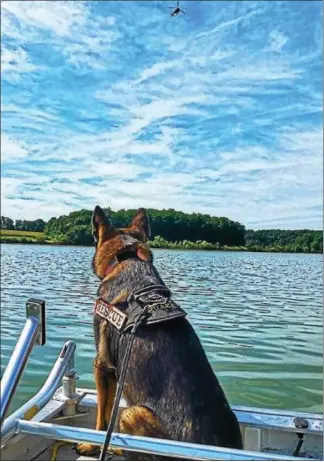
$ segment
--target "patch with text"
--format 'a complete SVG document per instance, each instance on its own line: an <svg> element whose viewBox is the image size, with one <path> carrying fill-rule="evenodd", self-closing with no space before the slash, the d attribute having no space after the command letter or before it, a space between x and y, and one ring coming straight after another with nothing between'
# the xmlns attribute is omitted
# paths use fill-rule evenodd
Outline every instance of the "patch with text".
<svg viewBox="0 0 324 462"><path fill-rule="evenodd" d="M120 331L123 327L127 318L126 314L125 314L114 306L109 304L101 299L97 299L95 305L95 313L105 319L109 322Z"/></svg>

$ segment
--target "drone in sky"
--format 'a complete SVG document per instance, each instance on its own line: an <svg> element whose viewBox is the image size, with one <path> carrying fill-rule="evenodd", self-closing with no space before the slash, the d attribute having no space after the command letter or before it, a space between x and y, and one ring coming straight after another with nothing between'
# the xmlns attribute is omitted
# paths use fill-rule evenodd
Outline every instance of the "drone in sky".
<svg viewBox="0 0 324 462"><path fill-rule="evenodd" d="M173 10L170 14L171 17L177 16L180 12L184 14L186 13L184 11L180 9L179 5L179 1L177 1L177 6L175 7L168 7L173 9Z"/></svg>

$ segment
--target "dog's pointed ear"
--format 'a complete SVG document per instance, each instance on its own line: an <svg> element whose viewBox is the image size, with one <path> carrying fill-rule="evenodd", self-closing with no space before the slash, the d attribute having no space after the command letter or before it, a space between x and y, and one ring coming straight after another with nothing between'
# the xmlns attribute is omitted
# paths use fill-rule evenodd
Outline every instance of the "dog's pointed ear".
<svg viewBox="0 0 324 462"><path fill-rule="evenodd" d="M141 235L144 242L146 242L149 238L151 233L150 226L149 218L145 209L144 208L140 208L136 213L131 222L130 227L139 231Z"/></svg>
<svg viewBox="0 0 324 462"><path fill-rule="evenodd" d="M94 210L93 212L92 219L92 227L93 235L96 236L98 235L98 231L101 225L105 225L107 227L111 227L111 224L109 219L101 208L101 207L97 205Z"/></svg>

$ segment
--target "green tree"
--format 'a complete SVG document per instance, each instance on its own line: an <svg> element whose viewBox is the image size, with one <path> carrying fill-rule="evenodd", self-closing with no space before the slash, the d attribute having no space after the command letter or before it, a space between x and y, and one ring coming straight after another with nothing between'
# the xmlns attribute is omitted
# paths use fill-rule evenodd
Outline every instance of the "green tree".
<svg viewBox="0 0 324 462"><path fill-rule="evenodd" d="M2 216L1 217L1 229L12 230L15 228L14 225L14 223L12 219L8 217Z"/></svg>

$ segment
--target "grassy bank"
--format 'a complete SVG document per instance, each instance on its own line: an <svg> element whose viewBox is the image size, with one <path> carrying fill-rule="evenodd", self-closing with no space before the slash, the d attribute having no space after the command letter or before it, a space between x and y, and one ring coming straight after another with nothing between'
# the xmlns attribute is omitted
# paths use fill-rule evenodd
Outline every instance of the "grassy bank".
<svg viewBox="0 0 324 462"><path fill-rule="evenodd" d="M170 242L158 236L152 241L150 241L150 247L153 248L169 249L188 250L230 251L260 252L291 253L323 253L319 251L310 251L305 248L297 247L293 245L279 245L279 244L268 246L263 246L255 244L248 244L244 246L220 246L218 243L214 244L204 241L200 241L192 242L187 240L176 242Z"/></svg>
<svg viewBox="0 0 324 462"><path fill-rule="evenodd" d="M42 244L47 243L45 236L43 232L24 231L10 230L6 230L0 229L0 237L1 243L11 243Z"/></svg>

